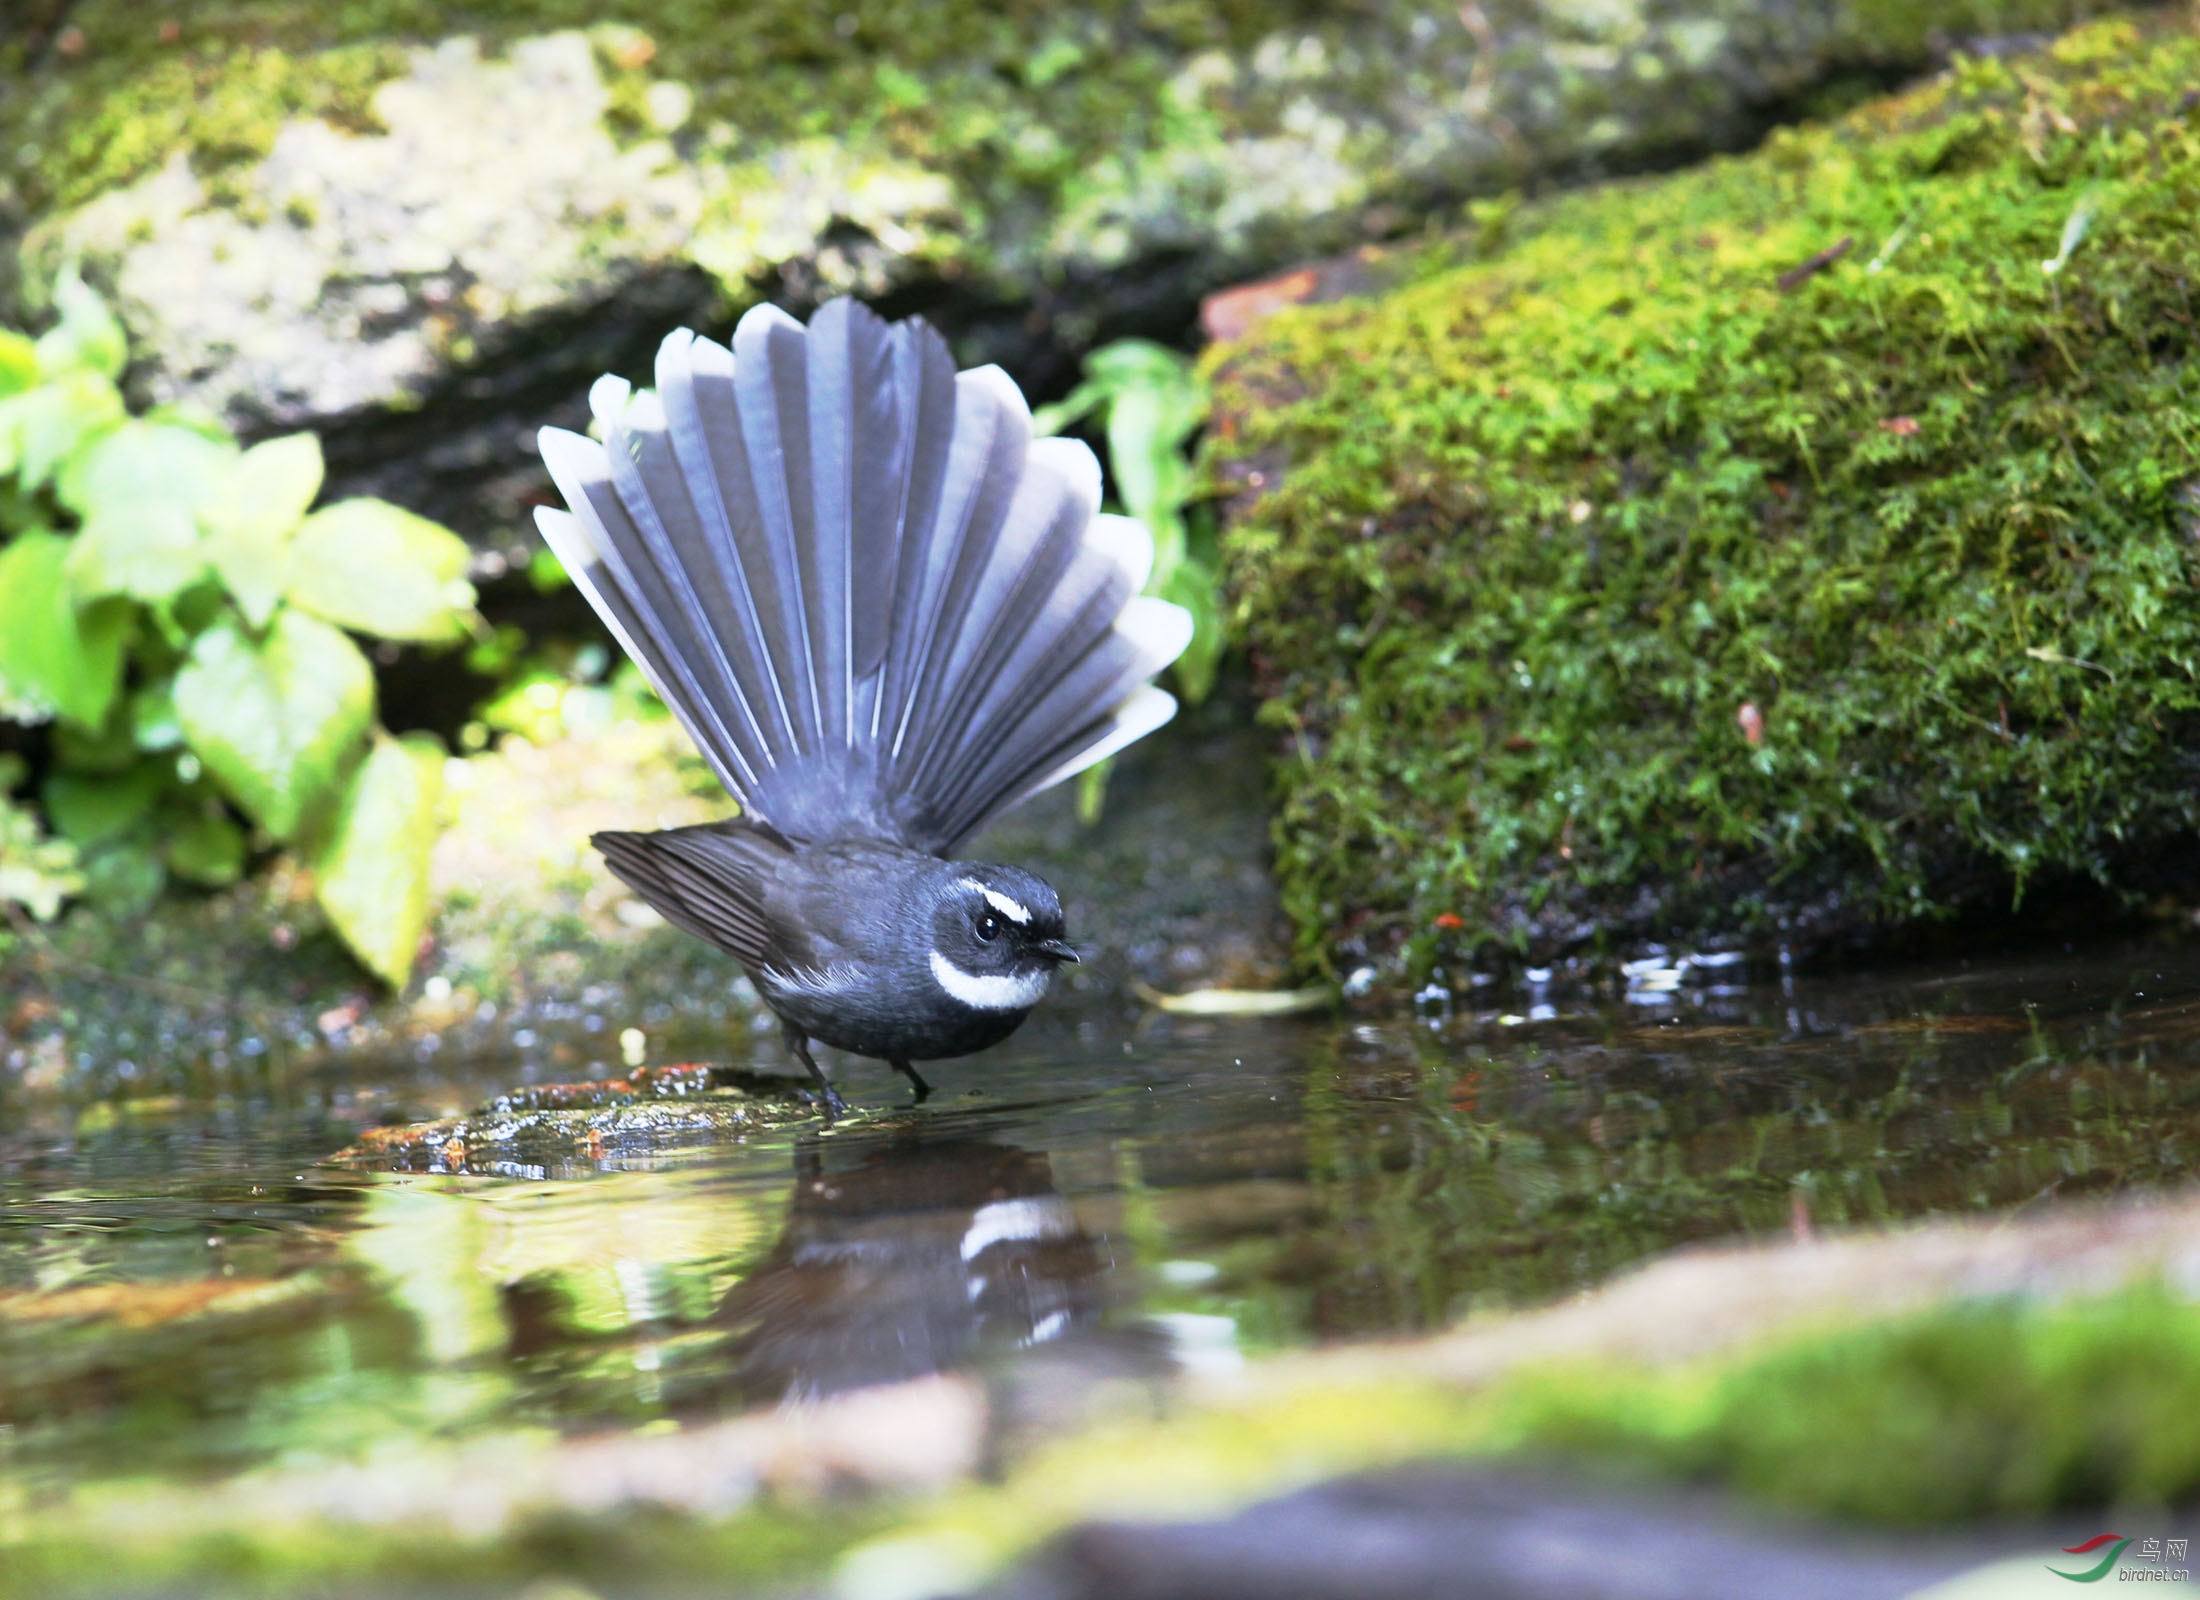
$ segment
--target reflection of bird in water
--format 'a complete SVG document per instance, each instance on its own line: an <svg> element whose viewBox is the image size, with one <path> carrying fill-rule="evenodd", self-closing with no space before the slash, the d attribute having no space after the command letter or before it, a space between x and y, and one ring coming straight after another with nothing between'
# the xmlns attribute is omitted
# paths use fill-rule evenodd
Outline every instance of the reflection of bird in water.
<svg viewBox="0 0 2200 1600"><path fill-rule="evenodd" d="M1039 1345L1097 1321L1103 1306L1102 1276L1111 1264L1102 1243L1083 1231L1069 1205L1056 1191L1046 1156L982 1139L916 1138L871 1143L808 1141L797 1151L797 1182L785 1231L771 1256L728 1294L710 1320L735 1332L733 1359L739 1387L755 1398L815 1395L942 1371L984 1351Z"/></svg>

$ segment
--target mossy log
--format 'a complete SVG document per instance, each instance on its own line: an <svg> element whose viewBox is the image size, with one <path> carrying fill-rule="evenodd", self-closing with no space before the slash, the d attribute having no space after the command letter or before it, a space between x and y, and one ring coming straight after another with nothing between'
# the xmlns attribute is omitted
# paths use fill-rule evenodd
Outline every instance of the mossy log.
<svg viewBox="0 0 2200 1600"><path fill-rule="evenodd" d="M2194 253L2200 204L2200 39L2183 16L2092 24L2035 53L1966 60L1929 85L1694 171L1481 214L1478 230L1384 265L1394 286L1369 301L1285 311L1213 357L1225 412L1212 451L1238 492L1227 543L1235 606L1284 749L1278 839L1282 887L1311 962L1548 959L1644 939L1719 936L1804 945L1901 928L2076 882L2131 902L2159 892L2200 829L2200 443Z"/></svg>

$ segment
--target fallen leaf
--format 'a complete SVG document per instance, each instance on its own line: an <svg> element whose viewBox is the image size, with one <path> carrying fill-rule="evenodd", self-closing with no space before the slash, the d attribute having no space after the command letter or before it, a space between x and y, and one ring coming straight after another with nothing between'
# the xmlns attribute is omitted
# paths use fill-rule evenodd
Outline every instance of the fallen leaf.
<svg viewBox="0 0 2200 1600"><path fill-rule="evenodd" d="M1253 1017L1291 1015L1324 1008L1334 1002L1336 992L1328 985L1316 985L1293 990L1262 991L1209 988L1178 995L1167 995L1135 981L1132 989L1142 1001L1166 1013L1178 1015Z"/></svg>

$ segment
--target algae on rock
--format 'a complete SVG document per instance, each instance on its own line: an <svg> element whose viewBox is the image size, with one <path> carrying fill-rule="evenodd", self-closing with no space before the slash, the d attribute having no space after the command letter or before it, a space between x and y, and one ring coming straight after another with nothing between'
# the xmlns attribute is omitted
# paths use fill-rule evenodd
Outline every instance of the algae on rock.
<svg viewBox="0 0 2200 1600"><path fill-rule="evenodd" d="M2039 54L1963 62L1929 86L1695 171L1491 214L1481 236L1425 251L1377 301L1284 313L1217 359L1226 421L1217 451L1245 490L1228 542L1237 613L1286 744L1278 836L1282 885L1309 960L1403 951L1417 964L1507 948L1537 959L1610 942L1708 930L1802 944L2008 901L2047 880L2089 880L2128 897L2159 889L2159 853L2190 845L2200 818L2191 753L2200 723L2200 443L2192 267L2200 153L2192 106L2200 43L2188 18L2084 27Z"/></svg>

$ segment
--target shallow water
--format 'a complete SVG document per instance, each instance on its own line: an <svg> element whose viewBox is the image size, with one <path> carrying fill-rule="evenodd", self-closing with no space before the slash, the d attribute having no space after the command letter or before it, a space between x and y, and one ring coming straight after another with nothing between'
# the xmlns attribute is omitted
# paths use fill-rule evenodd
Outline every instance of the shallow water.
<svg viewBox="0 0 2200 1600"><path fill-rule="evenodd" d="M960 1366L1069 1381L1437 1326L1474 1308L1548 1301L1679 1243L1995 1208L2172 1183L2200 1162L2200 945L2159 941L1822 979L1681 964L1636 972L1632 994L1470 998L1381 1022L1230 1023L1063 1012L985 1058L940 1069L934 1101L915 1109L883 1068L844 1062L843 1084L866 1108L829 1130L810 1118L738 1130L642 1125L564 1160L406 1174L343 1152L365 1128L480 1103L522 1076L518 1056L493 1050L447 1066L356 1061L213 1096L64 1108L20 1099L0 1112L0 1480L16 1505L62 1483L115 1475L192 1477L527 1424L571 1431L698 1419L777 1399Z"/></svg>

